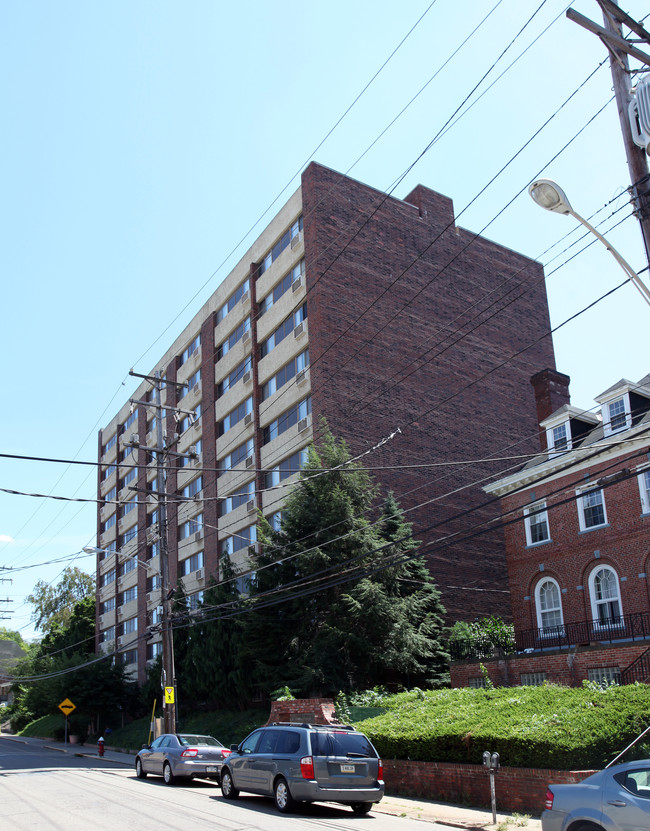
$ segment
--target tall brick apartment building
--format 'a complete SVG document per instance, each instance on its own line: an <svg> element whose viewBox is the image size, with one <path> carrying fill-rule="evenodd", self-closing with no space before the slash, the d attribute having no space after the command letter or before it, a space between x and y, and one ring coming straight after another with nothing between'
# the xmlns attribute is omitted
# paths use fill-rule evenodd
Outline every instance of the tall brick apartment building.
<svg viewBox="0 0 650 831"><path fill-rule="evenodd" d="M483 662L497 684L538 684L545 680L574 685L584 680L649 681L650 673L650 374L635 384L623 378L596 398L600 410L587 413L569 405L568 377L550 370L532 377L537 394L543 452L517 472L486 487L487 493L501 497L501 510L508 524L505 530L508 573L518 655ZM454 664L451 678L456 685L483 683L477 662Z"/></svg>
<svg viewBox="0 0 650 831"><path fill-rule="evenodd" d="M335 435L345 438L354 454L369 450L389 435L393 438L363 457L385 491L392 488L414 524L451 619L509 610L503 542L498 534L474 539L470 529L485 518L480 488L473 483L500 469L490 458L531 449L537 429L534 396L526 381L539 365L555 367L541 265L456 226L451 200L420 185L401 201L317 164L308 166L300 186L192 321L151 368L170 382L186 382L184 389L166 384L164 433L177 454L166 460L170 584L182 577L191 603L199 604L206 581L219 574L219 554L227 552L236 568L245 572L248 546L256 540L256 510L277 517L285 490L271 487L292 482L324 415ZM147 448L155 444L154 408L125 403L99 434L99 477L98 546L105 551L97 561L97 627L99 644L115 647L142 679L146 662L160 651L158 636L146 644L140 636L156 618L160 595L159 560L156 530L156 471ZM151 386L144 381L133 398L149 401Z"/></svg>

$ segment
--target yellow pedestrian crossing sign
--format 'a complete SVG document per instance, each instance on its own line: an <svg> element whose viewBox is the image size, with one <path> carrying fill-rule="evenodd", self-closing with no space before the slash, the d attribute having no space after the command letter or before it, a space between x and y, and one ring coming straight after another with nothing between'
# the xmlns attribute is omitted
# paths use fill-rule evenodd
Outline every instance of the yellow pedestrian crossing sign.
<svg viewBox="0 0 650 831"><path fill-rule="evenodd" d="M174 704L174 687L173 686L164 688L165 692L165 704Z"/></svg>
<svg viewBox="0 0 650 831"><path fill-rule="evenodd" d="M76 705L67 698L58 705L58 706L61 711L67 716L76 709Z"/></svg>

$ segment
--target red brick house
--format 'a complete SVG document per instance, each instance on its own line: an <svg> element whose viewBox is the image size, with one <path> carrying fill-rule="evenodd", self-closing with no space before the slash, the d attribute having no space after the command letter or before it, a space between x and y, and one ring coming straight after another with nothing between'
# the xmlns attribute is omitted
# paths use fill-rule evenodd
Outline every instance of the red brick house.
<svg viewBox="0 0 650 831"><path fill-rule="evenodd" d="M487 494L498 497L505 528L507 566L517 653L490 657L482 662L495 684L536 684L546 680L575 686L585 680L650 681L650 374L636 383L622 379L595 398L598 406L587 413L569 405L569 377L547 369L530 379L536 394L542 451L520 470L485 487ZM476 660L452 664L452 683L456 686L483 684L483 676Z"/></svg>

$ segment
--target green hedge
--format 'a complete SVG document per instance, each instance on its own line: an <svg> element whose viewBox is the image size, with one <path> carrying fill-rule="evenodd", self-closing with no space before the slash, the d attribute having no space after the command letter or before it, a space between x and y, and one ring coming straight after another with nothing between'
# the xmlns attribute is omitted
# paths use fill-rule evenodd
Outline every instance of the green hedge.
<svg viewBox="0 0 650 831"><path fill-rule="evenodd" d="M385 700L386 714L358 722L358 726L369 736L383 757L388 758L481 764L483 751L498 752L503 766L566 769L587 769L600 767L612 759L650 724L650 686L638 684L601 689L594 684L575 689L554 686L483 689L461 689L403 693Z"/></svg>

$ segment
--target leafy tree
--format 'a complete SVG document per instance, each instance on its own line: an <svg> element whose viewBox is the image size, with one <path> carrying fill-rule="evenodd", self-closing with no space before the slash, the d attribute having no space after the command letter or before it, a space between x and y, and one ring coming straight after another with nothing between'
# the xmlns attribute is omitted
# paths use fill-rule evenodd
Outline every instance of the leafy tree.
<svg viewBox="0 0 650 831"><path fill-rule="evenodd" d="M392 494L387 500L378 526L371 522L377 489L369 474L351 461L347 447L326 429L317 450L312 447L299 481L286 501L280 529L274 529L264 518L260 518L260 553L250 552L257 574L251 598L255 601L245 620L244 662L250 669L255 685L265 693L287 686L297 695L331 694L340 689L383 682L388 674L395 683L437 679L446 657L439 641L442 613L438 593L422 562L407 560L418 548Z"/></svg>
<svg viewBox="0 0 650 831"><path fill-rule="evenodd" d="M516 648L513 624L504 622L499 616L489 616L472 622L458 621L451 628L448 640L448 647L453 659L464 659L469 658L480 659L493 656L496 649L502 650L508 654L512 654Z"/></svg>
<svg viewBox="0 0 650 831"><path fill-rule="evenodd" d="M24 640L20 632L8 629L4 627L0 627L0 641L4 641L9 640L16 642L22 648L27 651L29 645Z"/></svg>
<svg viewBox="0 0 650 831"><path fill-rule="evenodd" d="M95 582L94 578L77 567L69 567L64 570L61 580L54 586L40 579L26 600L34 607L31 618L37 629L44 631L48 630L55 624L66 626L71 616L74 606L77 601L94 594L95 590Z"/></svg>

